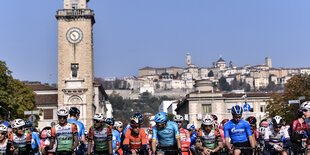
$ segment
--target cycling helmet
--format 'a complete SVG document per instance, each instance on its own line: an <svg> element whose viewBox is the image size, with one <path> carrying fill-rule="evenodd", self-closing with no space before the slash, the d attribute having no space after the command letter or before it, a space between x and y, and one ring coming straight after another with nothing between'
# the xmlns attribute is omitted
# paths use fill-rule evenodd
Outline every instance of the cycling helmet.
<svg viewBox="0 0 310 155"><path fill-rule="evenodd" d="M302 103L300 107L301 108L310 109L310 101L306 101Z"/></svg>
<svg viewBox="0 0 310 155"><path fill-rule="evenodd" d="M214 120L212 116L208 114L206 115L205 116L202 121L202 124L205 125L213 125L214 124Z"/></svg>
<svg viewBox="0 0 310 155"><path fill-rule="evenodd" d="M303 108L299 108L297 114L299 119L300 118L305 114L303 113L308 111L308 109Z"/></svg>
<svg viewBox="0 0 310 155"><path fill-rule="evenodd" d="M86 129L84 132L85 135L88 135L88 131Z"/></svg>
<svg viewBox="0 0 310 155"><path fill-rule="evenodd" d="M113 127L119 127L123 126L123 123L121 121L117 121L115 122Z"/></svg>
<svg viewBox="0 0 310 155"><path fill-rule="evenodd" d="M277 125L282 124L283 120L282 117L278 116L274 116L276 117L273 117L272 121L273 125Z"/></svg>
<svg viewBox="0 0 310 155"><path fill-rule="evenodd" d="M80 115L80 110L79 109L75 107L71 107L69 111L70 116L72 116L76 114Z"/></svg>
<svg viewBox="0 0 310 155"><path fill-rule="evenodd" d="M184 119L182 115L176 115L173 117L173 121L177 122L178 121L183 121Z"/></svg>
<svg viewBox="0 0 310 155"><path fill-rule="evenodd" d="M103 121L101 122L106 121L106 116L105 115L101 113L98 113L93 116L93 120L94 120Z"/></svg>
<svg viewBox="0 0 310 155"><path fill-rule="evenodd" d="M51 137L51 129L48 129L46 133L47 137Z"/></svg>
<svg viewBox="0 0 310 155"><path fill-rule="evenodd" d="M11 124L12 128L18 128L24 126L25 124L24 120L20 119L16 119L14 120L13 120Z"/></svg>
<svg viewBox="0 0 310 155"><path fill-rule="evenodd" d="M8 127L6 125L2 124L0 124L0 131L4 132L8 132Z"/></svg>
<svg viewBox="0 0 310 155"><path fill-rule="evenodd" d="M153 126L151 126L146 130L149 132L153 130Z"/></svg>
<svg viewBox="0 0 310 155"><path fill-rule="evenodd" d="M231 108L232 115L242 115L243 111L243 108L238 105L236 105Z"/></svg>
<svg viewBox="0 0 310 155"><path fill-rule="evenodd" d="M164 112L159 112L161 113L156 114L154 121L157 123L162 123L168 121L168 114Z"/></svg>
<svg viewBox="0 0 310 155"><path fill-rule="evenodd" d="M143 116L139 113L135 113L130 119L130 123L133 124L142 124L143 122Z"/></svg>
<svg viewBox="0 0 310 155"><path fill-rule="evenodd" d="M68 116L69 112L68 114L68 107L62 106L64 107L59 108L57 111L57 115L60 116Z"/></svg>
<svg viewBox="0 0 310 155"><path fill-rule="evenodd" d="M191 124L188 124L187 126L187 130L194 130L195 129L195 125Z"/></svg>
<svg viewBox="0 0 310 155"><path fill-rule="evenodd" d="M27 128L28 127L32 127L32 123L28 120L23 121L25 122L25 127Z"/></svg>
<svg viewBox="0 0 310 155"><path fill-rule="evenodd" d="M115 122L113 118L108 118L105 120L107 121L105 122L111 126L113 126Z"/></svg>
<svg viewBox="0 0 310 155"><path fill-rule="evenodd" d="M261 127L265 127L265 128L269 126L269 123L266 121L262 121L260 125Z"/></svg>
<svg viewBox="0 0 310 155"><path fill-rule="evenodd" d="M211 114L211 115L213 118L213 120L217 121L218 119L218 118L215 114Z"/></svg>
<svg viewBox="0 0 310 155"><path fill-rule="evenodd" d="M255 117L253 116L251 116L246 119L249 123L250 124L256 124L257 121Z"/></svg>
<svg viewBox="0 0 310 155"><path fill-rule="evenodd" d="M223 127L229 120L230 119L225 119L224 120L223 119L221 123Z"/></svg>

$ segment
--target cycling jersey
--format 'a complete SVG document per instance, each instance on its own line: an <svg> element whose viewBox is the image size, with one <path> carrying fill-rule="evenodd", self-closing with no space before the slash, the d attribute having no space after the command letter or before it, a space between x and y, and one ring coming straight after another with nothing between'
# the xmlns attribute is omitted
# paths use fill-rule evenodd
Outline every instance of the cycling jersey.
<svg viewBox="0 0 310 155"><path fill-rule="evenodd" d="M306 122L300 123L298 119L296 120L291 123L290 130L290 134L292 143L297 143L301 144L302 143L301 140L303 137L306 131L307 136L308 135L310 134L309 129L309 127Z"/></svg>
<svg viewBox="0 0 310 155"><path fill-rule="evenodd" d="M265 129L264 140L267 147L275 146L276 145L283 144L283 139L287 141L288 139L289 141L290 137L286 129L284 128L286 127L281 127L280 131L279 132L275 132L273 126L270 126Z"/></svg>
<svg viewBox="0 0 310 155"><path fill-rule="evenodd" d="M112 143L113 149L114 151L117 147L117 146L121 141L120 137L120 133L117 131L113 129L112 130L113 138L112 139Z"/></svg>
<svg viewBox="0 0 310 155"><path fill-rule="evenodd" d="M232 144L236 143L240 143L248 141L248 136L252 136L252 132L250 126L250 124L242 119L239 119L241 120L237 123L236 123L232 120L231 120L224 125L224 134L225 138L231 138L231 140Z"/></svg>
<svg viewBox="0 0 310 155"><path fill-rule="evenodd" d="M64 151L73 151L70 149L72 149L74 142L74 136L77 135L77 125L73 123L69 123L67 122L66 124L62 126L59 124L57 124L51 128L51 137L56 138L57 142L57 146L56 150L57 152Z"/></svg>
<svg viewBox="0 0 310 155"><path fill-rule="evenodd" d="M181 143L182 151L188 151L190 147L191 140L190 138L190 134L188 130L181 128L180 130L179 128L180 135L180 139Z"/></svg>
<svg viewBox="0 0 310 155"><path fill-rule="evenodd" d="M6 154L7 153L7 149L10 149L8 148L7 148L7 144L8 140L6 139L4 139L5 142L1 145L0 143L0 154Z"/></svg>
<svg viewBox="0 0 310 155"><path fill-rule="evenodd" d="M196 149L196 144L195 146L197 135L198 134L194 131L191 135L191 141L190 148L193 153Z"/></svg>
<svg viewBox="0 0 310 155"><path fill-rule="evenodd" d="M11 132L9 135L8 143L14 144L13 145L14 149L18 149L22 152L28 152L31 150L27 150L27 144L28 145L31 147L31 142L32 136L31 132L25 133L20 137L18 137L15 133ZM32 149L30 148L28 148L28 149Z"/></svg>
<svg viewBox="0 0 310 155"><path fill-rule="evenodd" d="M83 123L81 123L81 122L74 119L69 119L67 120L69 123L73 123L77 125L78 135L79 140L81 139L79 138L83 135L85 135L85 129Z"/></svg>
<svg viewBox="0 0 310 155"><path fill-rule="evenodd" d="M94 151L98 152L110 150L109 149L108 141L112 140L112 128L106 124L105 124L101 131L96 130L93 125L89 130L88 141L91 142L94 140Z"/></svg>
<svg viewBox="0 0 310 155"><path fill-rule="evenodd" d="M38 133L34 132L30 132L32 133L32 139L31 143L33 151L34 153L35 151L35 153L39 151L39 146L41 145Z"/></svg>
<svg viewBox="0 0 310 155"><path fill-rule="evenodd" d="M139 134L138 135L134 135L132 134L132 130L131 128L127 130L125 134L125 138L123 144L123 145L127 145L131 148L129 149L138 149L142 147L143 146L145 146L145 148L147 144L146 133L145 135L145 131L142 127L139 131Z"/></svg>
<svg viewBox="0 0 310 155"><path fill-rule="evenodd" d="M169 121L168 120L166 127L163 127L165 128L159 130L156 125L155 127L154 125L152 136L152 141L156 141L158 138L158 145L162 147L176 146L177 145L176 138L179 138L180 136L179 129L178 131L178 126L175 122Z"/></svg>
<svg viewBox="0 0 310 155"><path fill-rule="evenodd" d="M222 140L219 130L217 129L212 130L208 133L203 129L199 129L198 132L197 137L197 141L199 141L203 144L201 145L209 149L210 149L214 150L213 149L217 148L218 144L218 142L222 142Z"/></svg>

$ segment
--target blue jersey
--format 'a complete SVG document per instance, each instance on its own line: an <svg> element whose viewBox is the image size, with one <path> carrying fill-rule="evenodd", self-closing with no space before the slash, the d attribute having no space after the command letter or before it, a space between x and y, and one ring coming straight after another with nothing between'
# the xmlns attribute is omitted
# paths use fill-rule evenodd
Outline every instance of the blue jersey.
<svg viewBox="0 0 310 155"><path fill-rule="evenodd" d="M121 142L120 133L117 131L113 129L112 128L113 139L112 139L113 153L114 155L114 152L117 146L117 142L118 143L120 144Z"/></svg>
<svg viewBox="0 0 310 155"><path fill-rule="evenodd" d="M76 124L78 129L78 138L81 139L79 138L83 135L85 135L85 129L83 123L80 122L74 119L69 119L68 122Z"/></svg>
<svg viewBox="0 0 310 155"><path fill-rule="evenodd" d="M31 144L32 148L36 153L38 151L38 147L41 145L40 142L39 136L37 132L32 132L32 137Z"/></svg>
<svg viewBox="0 0 310 155"><path fill-rule="evenodd" d="M191 141L191 142L190 146L195 145L196 141L197 133L194 131L191 135L190 137Z"/></svg>
<svg viewBox="0 0 310 155"><path fill-rule="evenodd" d="M248 136L251 136L252 134L250 126L250 124L242 119L238 122L240 123L236 123L232 120L231 120L224 125L224 134L225 138L231 138L231 140L232 144L236 143L240 143L248 141Z"/></svg>
<svg viewBox="0 0 310 155"><path fill-rule="evenodd" d="M161 146L165 147L169 146L173 146L177 145L176 138L180 138L180 134L179 131L178 126L175 122L169 121L168 120L167 125L165 128L159 130L156 126L154 126L152 136L152 140L157 140L158 138L158 145Z"/></svg>

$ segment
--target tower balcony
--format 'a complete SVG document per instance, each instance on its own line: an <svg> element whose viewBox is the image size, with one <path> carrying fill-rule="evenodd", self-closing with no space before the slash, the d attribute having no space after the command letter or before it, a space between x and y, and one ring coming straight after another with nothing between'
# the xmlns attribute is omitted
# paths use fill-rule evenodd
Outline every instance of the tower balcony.
<svg viewBox="0 0 310 155"><path fill-rule="evenodd" d="M59 21L60 19L67 20L84 19L91 19L93 24L95 23L94 15L95 15L93 10L87 9L61 9L63 10L58 10L56 16L56 17Z"/></svg>

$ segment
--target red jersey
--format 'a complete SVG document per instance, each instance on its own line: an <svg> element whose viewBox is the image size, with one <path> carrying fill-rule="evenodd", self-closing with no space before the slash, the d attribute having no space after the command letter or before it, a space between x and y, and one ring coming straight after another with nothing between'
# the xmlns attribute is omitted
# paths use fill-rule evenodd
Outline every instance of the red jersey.
<svg viewBox="0 0 310 155"><path fill-rule="evenodd" d="M301 139L302 139L305 133L307 133L308 137L309 137L309 127L306 122L300 123L301 122L297 119L298 120L293 121L290 126L290 135L292 143L301 143ZM310 139L308 139L308 140L309 141Z"/></svg>
<svg viewBox="0 0 310 155"><path fill-rule="evenodd" d="M145 145L147 144L147 140L145 131L142 127L141 130L140 128L139 135L133 135L131 134L132 130L130 127L129 130L128 128L125 134L125 138L123 144L124 145L130 145L128 146L132 149L138 149L143 146L141 145Z"/></svg>
<svg viewBox="0 0 310 155"><path fill-rule="evenodd" d="M190 147L191 140L190 138L190 134L188 130L181 128L179 129L180 135L180 139L181 143L182 151L188 151Z"/></svg>

